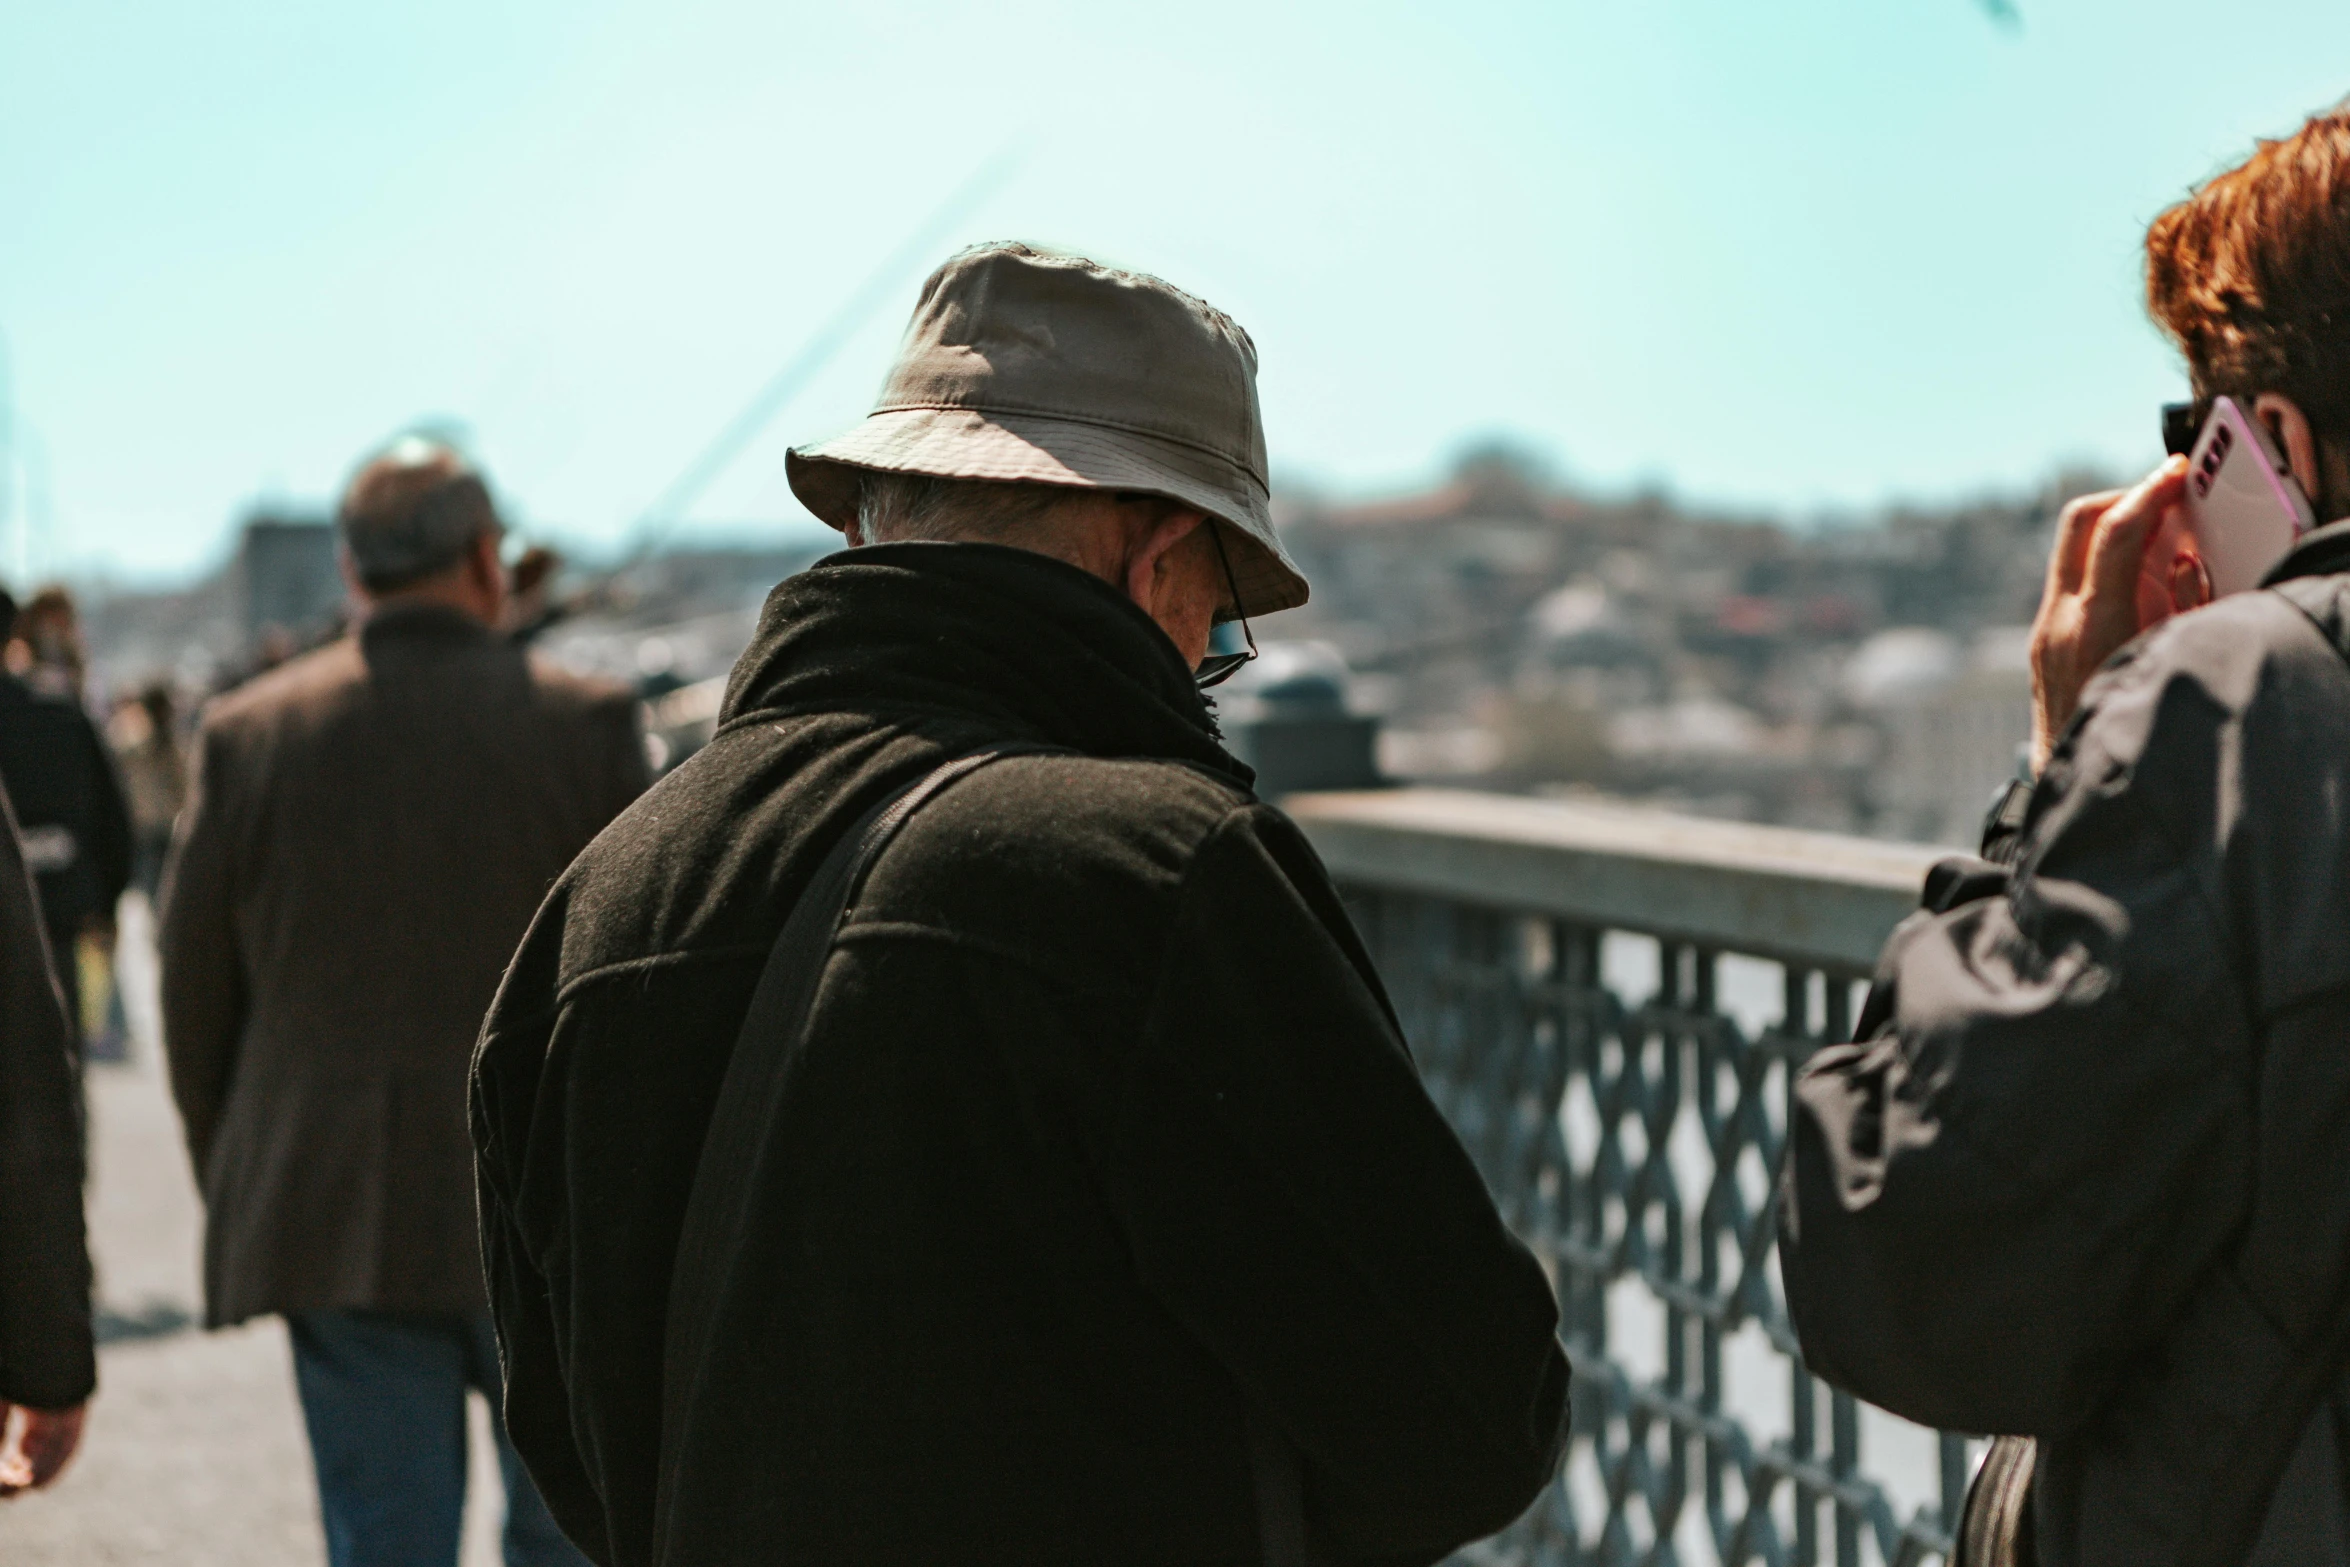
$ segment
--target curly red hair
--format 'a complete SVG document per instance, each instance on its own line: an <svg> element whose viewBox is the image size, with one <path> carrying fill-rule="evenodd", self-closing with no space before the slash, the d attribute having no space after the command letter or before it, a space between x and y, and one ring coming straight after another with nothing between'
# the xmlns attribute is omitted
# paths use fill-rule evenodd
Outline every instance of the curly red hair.
<svg viewBox="0 0 2350 1567"><path fill-rule="evenodd" d="M2187 357L2198 400L2276 390L2294 399L2320 434L2350 441L2350 103L2313 117L2290 138L2260 142L2251 159L2205 183L2153 221L2146 238L2146 291L2150 314Z"/></svg>

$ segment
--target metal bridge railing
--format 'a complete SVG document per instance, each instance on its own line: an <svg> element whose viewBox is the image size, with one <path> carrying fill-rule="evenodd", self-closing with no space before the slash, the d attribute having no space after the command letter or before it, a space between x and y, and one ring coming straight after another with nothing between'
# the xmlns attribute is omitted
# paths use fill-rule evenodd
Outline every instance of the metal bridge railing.
<svg viewBox="0 0 2350 1567"><path fill-rule="evenodd" d="M1461 1564L1914 1564L1945 1557L1971 1465L1965 1438L1920 1430L1816 1382L1801 1364L1777 1274L1775 1186L1794 1071L1816 1046L1848 1036L1858 986L1940 850L1612 808L1428 790L1292 797L1287 803L1345 890L1393 996L1433 1097L1463 1137L1508 1220L1552 1273L1574 1375L1574 1440L1560 1479L1512 1530L1460 1553Z"/></svg>

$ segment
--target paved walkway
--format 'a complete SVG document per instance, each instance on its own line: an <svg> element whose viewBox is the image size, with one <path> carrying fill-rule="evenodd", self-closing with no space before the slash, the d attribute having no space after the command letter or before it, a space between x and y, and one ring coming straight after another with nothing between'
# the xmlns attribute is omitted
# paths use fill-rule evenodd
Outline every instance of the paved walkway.
<svg viewBox="0 0 2350 1567"><path fill-rule="evenodd" d="M282 1328L274 1318L221 1334L197 1331L199 1209L155 1046L152 967L140 908L124 920L134 1044L131 1066L91 1068L89 1080L93 1134L90 1218L102 1305L100 1387L80 1456L52 1490L0 1504L0 1563L20 1567L320 1567L325 1553ZM472 1505L468 1509L464 1567L494 1567L502 1498L487 1443L486 1413L476 1399Z"/></svg>

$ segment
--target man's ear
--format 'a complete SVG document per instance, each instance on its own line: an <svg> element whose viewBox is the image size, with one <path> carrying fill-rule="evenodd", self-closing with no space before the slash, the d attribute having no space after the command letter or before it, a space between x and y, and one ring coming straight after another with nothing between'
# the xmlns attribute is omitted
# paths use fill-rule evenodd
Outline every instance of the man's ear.
<svg viewBox="0 0 2350 1567"><path fill-rule="evenodd" d="M1168 509L1141 534L1127 560L1124 585L1129 598L1148 613L1157 614L1168 557L1177 545L1205 522L1203 513L1186 509Z"/></svg>
<svg viewBox="0 0 2350 1567"><path fill-rule="evenodd" d="M2326 488L2317 441L2307 417L2292 399L2274 391L2260 394L2253 403L2252 413L2264 425L2287 464L2292 475L2313 505L2322 508Z"/></svg>

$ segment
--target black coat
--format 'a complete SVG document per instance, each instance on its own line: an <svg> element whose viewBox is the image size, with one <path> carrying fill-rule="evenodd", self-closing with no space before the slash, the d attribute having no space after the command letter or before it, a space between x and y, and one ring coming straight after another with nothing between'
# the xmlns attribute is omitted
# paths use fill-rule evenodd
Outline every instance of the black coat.
<svg viewBox="0 0 2350 1567"><path fill-rule="evenodd" d="M133 848L129 813L110 752L87 714L72 699L40 693L12 674L0 673L0 781L10 791L32 860L50 937L62 950L91 919L113 920L116 903L129 883Z"/></svg>
<svg viewBox="0 0 2350 1567"><path fill-rule="evenodd" d="M78 1091L63 1011L38 910L6 792L0 788L0 1401L55 1411L83 1403L95 1384L95 1366L90 1305L91 1270L86 1248L82 1200L83 1160Z"/></svg>
<svg viewBox="0 0 2350 1567"><path fill-rule="evenodd" d="M785 1163L763 1183L720 1290L716 1363L682 1431L665 1560L675 1564L1256 1563L1265 1559L1251 1446L1300 1467L1313 1544L1327 1561L1423 1564L1515 1517L1549 1477L1564 1440L1566 1376L1550 1290L1421 1088L1378 981L1316 858L1286 818L1253 798L1172 645L1143 613L1093 577L1040 555L983 545L897 544L842 553L778 587L734 676L718 737L593 844L550 897L509 973L476 1058L474 1112L488 1276L507 1358L510 1430L560 1521L602 1563L655 1561L664 1312L680 1218L714 1095L760 968L794 894L854 816L937 761L995 740L1046 741L1085 753L1002 760L931 802L881 860L833 955L783 1112Z"/></svg>
<svg viewBox="0 0 2350 1567"><path fill-rule="evenodd" d="M2049 1567L2161 1567L2214 1527L2203 1511L2261 1419L2263 1393L2299 1358L2350 1285L2350 661L2350 524L2314 533L2280 569L2281 587L2226 599L2141 637L2098 677L2035 791L2012 865L1957 860L1936 869L1926 903L1889 941L1859 1043L1821 1051L1800 1081L1783 1262L1790 1309L1813 1368L1874 1402L1932 1425L2041 1438L2033 1517L2039 1560ZM2261 1561L2350 1562L2349 1403L2338 1393L2308 1426L2269 1516Z"/></svg>

